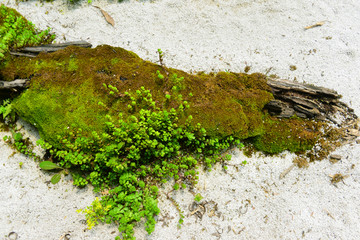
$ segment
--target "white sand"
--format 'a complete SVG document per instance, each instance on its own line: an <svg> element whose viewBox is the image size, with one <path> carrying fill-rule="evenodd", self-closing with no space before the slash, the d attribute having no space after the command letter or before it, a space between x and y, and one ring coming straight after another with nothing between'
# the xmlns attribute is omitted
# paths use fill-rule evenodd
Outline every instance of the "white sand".
<svg viewBox="0 0 360 240"><path fill-rule="evenodd" d="M278 75L282 78L310 83L331 88L343 95L343 101L351 106L359 116L360 110L360 87L359 82L360 70L360 1L353 0L180 0L136 1L113 4L108 1L94 1L94 5L100 6L112 16L117 24L113 27L106 22L98 9L84 4L80 7L69 8L60 1L42 4L37 1L15 4L13 0L0 0L0 2L15 8L40 28L51 27L59 36L58 41L85 40L95 45L107 44L133 51L143 58L154 62L158 60L157 49L161 48L165 54L165 65L191 72L228 70L241 73L246 65L251 66L251 72L260 72ZM201 173L196 192L201 193L205 200L217 202L219 215L210 217L208 211L202 219L196 219L195 214L186 218L181 229L177 229L178 212L164 194L171 186L167 185L159 199L160 219L153 234L145 237L143 225L136 229L138 239L283 239L360 239L360 168L358 164L360 146L356 143L339 148L336 153L342 156L340 163L332 164L327 160L311 164L308 169L294 169L283 179L279 180L280 173L290 166L294 155L285 153L277 157L255 156L247 160L239 150L234 150L232 164L239 164L244 160L248 161L247 166L230 166L227 174L218 166L211 173ZM13 230L19 235L18 239L33 240L46 239L57 240L67 233L71 233L71 239L113 239L118 233L116 225L100 225L89 231L84 230L83 215L76 213L76 209L87 207L93 201L94 196L90 187L81 190L72 186L68 178L55 185L47 184L52 176L39 170L38 164L18 153L12 155L13 151L0 140L0 240ZM186 216L190 213L188 206L193 202L193 195L186 191L180 191L172 195L180 204ZM336 173L348 175L346 179L335 186L331 184L329 175ZM325 20L325 25L304 31L304 27ZM298 70L290 71L290 65L295 65ZM19 162L24 162L23 168L19 169ZM36 131L32 130L31 135L36 136ZM0 133L1 138L7 133Z"/></svg>

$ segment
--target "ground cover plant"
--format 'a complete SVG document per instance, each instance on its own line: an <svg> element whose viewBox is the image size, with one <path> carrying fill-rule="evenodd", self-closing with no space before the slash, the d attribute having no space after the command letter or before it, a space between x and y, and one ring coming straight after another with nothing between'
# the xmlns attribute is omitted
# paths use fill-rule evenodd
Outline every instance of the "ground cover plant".
<svg viewBox="0 0 360 240"><path fill-rule="evenodd" d="M269 115L263 108L274 97L266 83L266 75L224 72L192 75L179 70L145 61L132 52L123 49L104 45L93 49L71 47L52 53L42 53L35 58L10 57L0 69L0 79L10 82L16 78L32 79L29 88L10 102L6 100L0 109L3 118L8 118L13 112L38 128L42 138L38 143L48 152L47 159L39 164L43 170L53 170L57 169L63 173L70 171L75 185L81 187L92 184L101 197L94 200L93 204L80 212L84 212L90 229L99 222L116 222L124 239L133 239L135 224L145 217L147 233L151 233L155 226L155 217L160 211L157 205L157 197L160 185L171 179L175 180L174 190L196 184L198 166L210 169L215 163L229 161L229 156L223 154L223 150L235 145L241 147L241 140L251 141L257 149L269 153L276 153L286 150L299 152L311 149L322 135L324 124L316 121L294 117L280 120ZM25 152L21 135L14 133L15 141L21 150ZM51 182L55 183L59 181L62 173L57 173ZM200 200L202 196L196 196L196 201ZM183 217L180 209L180 223Z"/></svg>
<svg viewBox="0 0 360 240"><path fill-rule="evenodd" d="M0 63L4 61L5 55L10 50L14 50L18 48L37 45L41 43L48 43L52 42L55 36L51 34L49 29L42 31L37 30L35 26L30 22L28 21L16 11L13 9L9 8L2 4L0 7Z"/></svg>

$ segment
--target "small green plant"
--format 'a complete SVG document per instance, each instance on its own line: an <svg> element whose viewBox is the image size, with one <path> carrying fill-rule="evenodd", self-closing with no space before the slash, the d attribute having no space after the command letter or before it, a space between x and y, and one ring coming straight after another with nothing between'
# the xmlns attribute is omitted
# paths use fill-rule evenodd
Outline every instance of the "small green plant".
<svg viewBox="0 0 360 240"><path fill-rule="evenodd" d="M189 185L197 184L198 175L197 167L200 162L205 162L208 168L217 162L226 161L228 157L222 157L221 151L233 144L239 144L239 141L232 138L219 139L207 136L206 131L200 124L191 124L192 116L186 113L191 104L181 100L177 93L173 92L174 99L179 105L178 109L171 108L170 110L162 109L152 98L152 94L143 87L135 91L120 93L117 88L111 85L104 85L104 89L108 92L108 96L114 100L111 104L121 101L128 106L128 116L122 113L106 115L106 131L100 134L95 132L89 134L81 129L75 129L69 128L66 136L58 136L58 140L62 148L55 149L43 140L37 141L42 147L49 150L57 164L45 162L50 165L40 166L47 170L62 168L67 169L73 169L72 174L75 185L82 187L89 183L95 187L95 191L100 192L108 189L107 194L98 199L89 207L79 212L85 213L89 228L100 222L110 223L115 222L119 224L119 230L125 239L133 239L134 227L142 218L146 219L146 231L150 234L155 228L155 217L160 211L157 205L158 186L173 177L176 182L174 189L185 188ZM99 102L99 106L108 111L110 107L104 102ZM184 214L180 211L179 225L183 222ZM180 122L180 116L187 116L186 121ZM210 154L210 162L205 161Z"/></svg>
<svg viewBox="0 0 360 240"><path fill-rule="evenodd" d="M10 100L11 99L7 99L3 101L2 105L0 105L0 115L2 115L2 119L5 120L9 115L9 117L15 114L12 114L12 106ZM14 115L13 117L10 118L13 119L14 119Z"/></svg>
<svg viewBox="0 0 360 240"><path fill-rule="evenodd" d="M87 216L88 229L92 229L95 225L99 223L99 221L103 222L105 220L105 216L107 215L109 210L111 207L110 205L104 206L100 201L98 197L97 197L90 206L85 209L81 209L76 211L80 213L85 213Z"/></svg>
<svg viewBox="0 0 360 240"><path fill-rule="evenodd" d="M164 77L160 72L159 69L156 73L158 78L161 80L165 78Z"/></svg>
<svg viewBox="0 0 360 240"><path fill-rule="evenodd" d="M34 154L32 150L29 146L30 143L29 142L27 139L23 139L23 137L22 133L18 132L16 132L12 131L12 135L14 140L14 145L15 147L19 152L29 156L32 157L34 156Z"/></svg>
<svg viewBox="0 0 360 240"><path fill-rule="evenodd" d="M63 170L59 173L54 174L50 181L53 184L55 184L59 182L61 178L61 174L67 172L61 167L60 167L54 163L50 161L44 161L39 164L40 168L47 171L58 170Z"/></svg>
<svg viewBox="0 0 360 240"><path fill-rule="evenodd" d="M170 78L171 83L173 84L172 89L172 91L178 93L180 91L185 89L184 78L185 77L178 77L177 74L173 74Z"/></svg>
<svg viewBox="0 0 360 240"><path fill-rule="evenodd" d="M11 50L27 46L33 46L42 43L50 43L55 37L55 35L50 34L50 29L43 31L37 30L33 24L24 18L17 12L13 9L9 8L2 4L0 6L0 60L2 60L7 52Z"/></svg>
<svg viewBox="0 0 360 240"><path fill-rule="evenodd" d="M30 157L37 157L35 153L34 153L32 149L32 145L29 139L24 139L22 133L19 132L13 129L11 129L12 136L4 136L3 138L4 142L5 142L11 146L13 146L17 151Z"/></svg>
<svg viewBox="0 0 360 240"><path fill-rule="evenodd" d="M161 66L164 66L163 60L164 56L164 54L162 50L160 49L157 50L159 57L159 62Z"/></svg>
<svg viewBox="0 0 360 240"><path fill-rule="evenodd" d="M197 193L199 194L196 194L194 200L197 202L199 202L204 198L200 195L202 194Z"/></svg>
<svg viewBox="0 0 360 240"><path fill-rule="evenodd" d="M19 162L19 168L21 169L23 166L23 162Z"/></svg>

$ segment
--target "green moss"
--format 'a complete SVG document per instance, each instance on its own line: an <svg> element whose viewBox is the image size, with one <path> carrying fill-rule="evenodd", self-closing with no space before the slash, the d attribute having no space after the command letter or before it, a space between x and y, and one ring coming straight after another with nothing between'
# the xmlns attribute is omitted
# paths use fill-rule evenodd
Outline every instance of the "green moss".
<svg viewBox="0 0 360 240"><path fill-rule="evenodd" d="M116 64L121 60L117 58L113 58L112 60L111 58L111 64L114 65Z"/></svg>
<svg viewBox="0 0 360 240"><path fill-rule="evenodd" d="M163 109L180 108L179 99L189 102L191 107L187 111L187 115L180 118L180 123L184 124L188 115L192 115L194 125L198 123L206 129L209 136L223 138L230 135L237 138L244 139L261 135L264 131L262 110L265 104L273 98L266 83L266 76L259 74L242 74L221 72L217 74L207 74L191 75L175 69L165 69L158 65L143 60L133 53L120 48L116 48L104 45L93 49L71 47L49 54L40 54L37 58L30 59L22 57L16 58L2 69L0 73L5 80L12 80L16 78L31 78L31 88L14 101L14 109L24 118L38 127L42 136L56 146L55 136L64 134L64 129L70 126L74 126L100 133L104 130L100 123L108 111L113 117L121 113L126 114L133 114L128 109L128 103L122 94L127 91L134 91L143 87L149 89L158 105ZM111 85L119 89L119 94L114 98L109 98L102 84ZM98 101L103 101L107 107L106 111L97 105ZM165 77L160 79L159 74Z"/></svg>
<svg viewBox="0 0 360 240"><path fill-rule="evenodd" d="M26 120L34 124L39 128L41 136L56 146L56 136L63 136L68 127L76 127L90 131L103 132L105 127L101 124L107 113L116 118L120 112L128 117L141 108L129 110L129 100L123 93L128 92L133 92L143 87L149 90L160 109L167 109L183 107L179 102L184 101L191 105L179 120L179 124L185 124L187 117L191 115L193 127L200 123L209 136L221 139L230 136L240 139L252 138L257 149L265 152L276 153L286 150L297 152L309 149L314 145L319 134L319 127L312 121L299 119L281 120L268 116L263 110L264 106L273 98L264 75L257 73L252 74L223 72L217 73L191 75L176 69L166 68L143 60L134 53L121 48L116 48L104 45L93 49L71 47L49 54L41 54L37 57L32 59L21 57L15 58L0 71L0 75L6 80L12 80L16 78L31 78L31 87L14 101L14 109ZM110 98L102 85L115 86L120 91ZM105 104L105 108L98 105L99 100Z"/></svg>
<svg viewBox="0 0 360 240"><path fill-rule="evenodd" d="M75 72L78 68L77 61L75 58L71 57L70 58L68 65L67 70L71 72Z"/></svg>
<svg viewBox="0 0 360 240"><path fill-rule="evenodd" d="M279 153L285 150L288 150L294 152L300 152L311 149L319 139L321 135L321 130L323 123L297 118L296 117L289 119L278 119L270 117L266 117L264 121L264 133L254 138L253 142L256 148L261 151L269 153Z"/></svg>

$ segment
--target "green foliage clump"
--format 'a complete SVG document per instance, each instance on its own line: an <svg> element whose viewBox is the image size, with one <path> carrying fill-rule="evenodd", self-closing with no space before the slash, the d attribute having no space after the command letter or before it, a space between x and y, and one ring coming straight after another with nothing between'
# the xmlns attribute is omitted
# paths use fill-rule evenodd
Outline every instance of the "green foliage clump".
<svg viewBox="0 0 360 240"><path fill-rule="evenodd" d="M12 107L12 103L10 99L5 99L0 106L0 120L1 120L9 126L10 126L11 136L4 136L3 138L4 142L8 144L14 148L21 153L22 153L30 157L36 157L36 156L32 149L32 145L29 139L24 139L23 134L16 129L13 124L15 120L15 112L14 112Z"/></svg>
<svg viewBox="0 0 360 240"><path fill-rule="evenodd" d="M32 145L29 140L24 138L22 133L19 132L12 129L11 132L12 135L11 136L7 136L7 135L3 137L4 142L8 144L17 150L17 151L30 157L36 157L35 153L33 152Z"/></svg>
<svg viewBox="0 0 360 240"><path fill-rule="evenodd" d="M12 107L10 99L7 99L3 100L2 106L1 104L0 106L0 115L4 121L8 116L11 116L12 111Z"/></svg>
<svg viewBox="0 0 360 240"><path fill-rule="evenodd" d="M229 159L220 155L221 151L233 144L239 144L239 141L231 137L224 139L218 139L207 136L206 131L200 124L195 125L191 123L192 117L188 115L185 122L179 122L180 116L187 115L187 107L172 108L168 111L157 106L149 90L142 87L138 90L122 93L131 115L118 114L118 116L106 115L105 130L101 135L94 131L91 136L87 136L82 129L68 129L67 136L57 136L62 148L55 150L43 141L39 141L43 147L51 150L60 167L74 169L73 177L75 185L82 187L89 183L93 185L96 191L111 190L99 200L95 200L91 206L82 211L86 214L89 227L93 227L98 221L109 223L114 222L118 223L124 238L133 239L134 227L142 218L146 218L146 229L149 234L155 229L155 217L159 212L157 205L157 199L158 185L173 177L177 185L186 188L186 184L196 184L198 163L203 161L209 169L217 162ZM109 84L104 86L110 97L116 98L119 93L117 88ZM98 102L101 107L108 109L106 103ZM179 102L183 107L190 103ZM206 160L208 155L212 156L210 161Z"/></svg>
<svg viewBox="0 0 360 240"><path fill-rule="evenodd" d="M0 61L4 58L6 53L10 50L28 46L32 46L37 45L41 43L50 43L56 36L50 33L50 28L44 31L40 31L36 29L34 25L19 14L16 10L9 8L2 4L1 3L0 10Z"/></svg>
<svg viewBox="0 0 360 240"><path fill-rule="evenodd" d="M199 194L196 194L194 200L198 202L199 202L204 198L200 195L202 194L197 193Z"/></svg>

